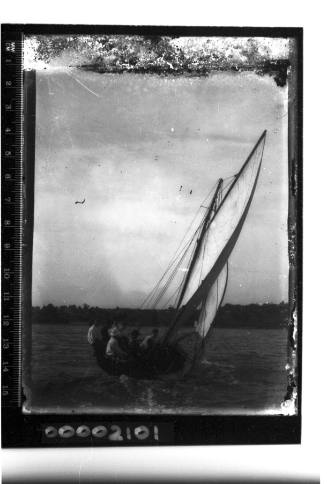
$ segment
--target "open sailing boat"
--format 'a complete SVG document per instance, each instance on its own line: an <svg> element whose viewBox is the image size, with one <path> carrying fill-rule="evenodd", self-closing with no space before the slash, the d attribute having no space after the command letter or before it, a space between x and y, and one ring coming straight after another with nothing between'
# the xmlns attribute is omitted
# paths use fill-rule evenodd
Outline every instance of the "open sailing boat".
<svg viewBox="0 0 327 484"><path fill-rule="evenodd" d="M141 377L159 378L168 375L179 377L186 374L192 369L203 353L205 341L208 337L210 329L219 317L218 313L226 290L228 278L228 260L237 241L250 207L256 188L261 166L266 136L266 131L264 131L239 171L231 180L219 178L215 185L213 195L197 228L182 250L172 262L164 275L146 301L154 307L159 303L173 284L178 285L174 292L176 299L172 320L159 342L151 352L137 361L127 361L114 365L103 357L103 352L95 351L98 363L103 369L112 374L123 374ZM177 280L182 272L183 276L182 282ZM181 268L182 263L186 267Z"/></svg>

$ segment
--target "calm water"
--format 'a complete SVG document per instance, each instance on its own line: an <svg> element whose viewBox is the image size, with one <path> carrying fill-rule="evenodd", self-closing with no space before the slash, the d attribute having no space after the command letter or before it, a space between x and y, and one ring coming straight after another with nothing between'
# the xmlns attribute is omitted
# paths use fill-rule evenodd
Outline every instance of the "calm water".
<svg viewBox="0 0 327 484"><path fill-rule="evenodd" d="M212 331L204 358L196 371L185 379L177 382L137 380L125 376L117 377L109 376L98 367L93 356L92 349L86 340L87 325L83 324L72 324L68 326L60 325L34 325L33 330L33 350L32 365L33 385L31 410L41 412L67 412L82 413L110 412L223 414L228 413L278 412L286 392L287 378L285 367L287 360L287 329L262 330L216 329Z"/></svg>

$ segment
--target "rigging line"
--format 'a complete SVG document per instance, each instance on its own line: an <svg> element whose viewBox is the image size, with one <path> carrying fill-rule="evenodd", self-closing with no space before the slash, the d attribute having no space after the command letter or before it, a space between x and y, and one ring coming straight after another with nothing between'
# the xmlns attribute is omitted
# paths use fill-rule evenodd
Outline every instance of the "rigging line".
<svg viewBox="0 0 327 484"><path fill-rule="evenodd" d="M232 184L233 180L232 179L222 188L221 193L222 195L222 191L223 192L227 189L228 189L231 184ZM234 178L236 175L233 177Z"/></svg>
<svg viewBox="0 0 327 484"><path fill-rule="evenodd" d="M264 130L260 137L253 148L243 164L241 168L235 177L230 187L229 188L215 214L215 218L216 217L218 212L222 207L227 199L229 194L233 188L248 165L251 159L256 152L261 143L263 142L263 149L264 147L267 130ZM212 219L210 223L214 220ZM263 151L262 149L262 153L263 155ZM261 159L262 161L262 156Z"/></svg>
<svg viewBox="0 0 327 484"><path fill-rule="evenodd" d="M184 249L184 248L180 249L180 248L196 218L200 212L201 206L208 198L211 194L215 187L217 183L216 181L215 183L206 196L202 202L191 222L188 227L182 239L169 264L162 277L154 287L150 293L144 300L141 304L141 308L148 302L150 301L158 287L177 259ZM198 227L190 241L190 243L187 243L184 247L188 249L197 233L201 227L203 223L205 218L205 214L204 214L200 223Z"/></svg>
<svg viewBox="0 0 327 484"><path fill-rule="evenodd" d="M183 261L187 253L192 242L192 240L191 240L186 249L179 260L169 276L167 280L156 296L155 296L155 292L151 295L151 300L155 297L154 302L155 306L157 304L160 299L161 299L168 288L170 284L175 277L179 268Z"/></svg>
<svg viewBox="0 0 327 484"><path fill-rule="evenodd" d="M187 235L196 218L200 212L203 204L204 204L211 194L213 190L214 190L217 183L216 181L215 183L210 190L206 196L201 203L186 231L173 257L175 256ZM200 223L200 225L202 224L203 220L203 218ZM199 226L198 229L196 230L199 230Z"/></svg>
<svg viewBox="0 0 327 484"><path fill-rule="evenodd" d="M169 298L164 304L164 306L167 306L171 301L177 294L180 289L180 286L178 286L173 293Z"/></svg>
<svg viewBox="0 0 327 484"><path fill-rule="evenodd" d="M192 242L200 228L203 222L203 218L201 221L198 227L190 240L181 249L181 246L190 228L198 214L200 209L199 208L196 214L188 228L182 240L169 263L167 268L162 276L158 282L154 287L150 293L141 304L141 307L145 304L148 299L148 298L152 297L153 294L164 278L178 258L183 252L184 250L187 251Z"/></svg>
<svg viewBox="0 0 327 484"><path fill-rule="evenodd" d="M193 241L200 227L198 227L198 228L190 240L184 246L170 263L166 270L160 279L142 303L140 308L142 308L144 304L150 300L151 300L154 295L155 292L160 285L160 284L163 280L176 261L177 261L180 254L182 258L184 258L186 253L189 249L189 248Z"/></svg>
<svg viewBox="0 0 327 484"><path fill-rule="evenodd" d="M226 183L226 184L221 190L222 192L228 188L233 182L233 179L231 179L231 181L230 179L228 183ZM235 178L236 174L235 176L232 178Z"/></svg>
<svg viewBox="0 0 327 484"><path fill-rule="evenodd" d="M141 308L143 307L146 302L150 302L156 291L165 277L176 261L180 255L183 259L184 258L186 253L193 242L193 241L201 227L204 221L205 215L206 214L204 214L200 223L196 230L193 234L192 238L178 251L178 248L176 252L175 252L173 260L171 260L167 268L161 278L155 286L150 293L141 304ZM196 217L194 217L191 224L188 229L189 232L189 229L193 223ZM182 243L185 238L186 234L185 234L182 240ZM199 209L197 210L196 216L198 215ZM180 243L179 247L179 249L181 245ZM207 197L209 196L208 194Z"/></svg>
<svg viewBox="0 0 327 484"><path fill-rule="evenodd" d="M163 307L166 307L170 302L176 295L179 291L180 287L179 284L176 289L174 291L171 296L168 297L168 301L167 299L166 302L163 303ZM161 299L163 298L168 288L168 286L165 290L164 294L162 294ZM157 306L157 303L156 304Z"/></svg>
<svg viewBox="0 0 327 484"><path fill-rule="evenodd" d="M236 174L232 175L228 176L230 177L224 177L224 179L225 181L236 177L238 175Z"/></svg>
<svg viewBox="0 0 327 484"><path fill-rule="evenodd" d="M191 253L188 265L188 270L185 274L180 285L178 293L178 300L176 304L177 306L179 301L182 293L183 288L185 284L186 279L188 274L189 268L190 270L190 265L195 253L196 249L196 245L194 245L192 253Z"/></svg>
<svg viewBox="0 0 327 484"><path fill-rule="evenodd" d="M225 183L226 182L227 182L226 185L229 186L237 176L237 174L236 174L234 175L233 175L229 177L223 179ZM223 186L222 191L225 190L226 187L224 187Z"/></svg>
<svg viewBox="0 0 327 484"><path fill-rule="evenodd" d="M170 267L168 267L168 268L162 277L155 286L142 303L141 305L141 309L145 304L150 304L154 297L155 299L157 298L156 293L160 286L160 284L165 277Z"/></svg>
<svg viewBox="0 0 327 484"><path fill-rule="evenodd" d="M229 194L240 179L240 178L244 171L248 166L251 159L257 155L260 151L260 145L261 147L261 157L256 173L257 173L260 168L262 161L265 144L266 134L266 129L262 134L254 147L239 171L235 177L226 193L223 198L218 208L215 213L214 217L210 220L209 225L210 226L217 214L221 209L227 199ZM240 188L238 183L237 190Z"/></svg>
<svg viewBox="0 0 327 484"><path fill-rule="evenodd" d="M206 212L204 217L200 235L196 242L193 256L190 262L189 270L184 280L179 301L178 302L178 306L180 306L184 297L188 284L194 270L197 260L196 260L202 248L202 242L210 224L210 217L212 213L213 208L216 201L217 195L223 183L223 179L219 178L214 193L213 197L211 199L210 204ZM172 331L176 320L167 331L166 336L167 338L168 333Z"/></svg>
<svg viewBox="0 0 327 484"><path fill-rule="evenodd" d="M206 247L206 245L208 237L208 232L206 232L203 242L202 256L201 261L201 268L199 277L198 286L199 287L201 282L202 274L203 270L204 258Z"/></svg>
<svg viewBox="0 0 327 484"><path fill-rule="evenodd" d="M168 279L159 293L156 297L153 303L155 307L162 298L167 290L170 284L175 277L177 272L185 256L185 253L183 257L183 258L182 258L172 272Z"/></svg>
<svg viewBox="0 0 327 484"><path fill-rule="evenodd" d="M188 247L186 248L188 249L190 245L193 241L196 235L199 231L203 223L204 217L204 215L200 222L189 242L188 241L184 247ZM182 248L176 256L175 259L176 260L178 256L182 253L183 249ZM192 225L194 221L194 219L193 218ZM185 239L185 236L184 237ZM176 255L176 252L175 253Z"/></svg>
<svg viewBox="0 0 327 484"><path fill-rule="evenodd" d="M152 290L141 304L141 308L147 301L147 300L152 298L155 292L160 285L160 284L164 279L167 274L171 268L175 263L182 252L185 248L186 253L189 248L189 247L192 242L192 238L181 250L179 254L176 255L176 256L170 263L162 276ZM195 235L196 234L194 234L193 239ZM183 253L182 256L183 258Z"/></svg>
<svg viewBox="0 0 327 484"><path fill-rule="evenodd" d="M175 277L179 268L188 252L188 250L191 244L189 244L189 246L174 269L172 273L166 282L162 290L161 290L159 299L162 297L167 290L170 284ZM191 261L195 249L195 247L189 257ZM183 279L183 281L187 274L187 271ZM156 303L157 305L157 300Z"/></svg>
<svg viewBox="0 0 327 484"><path fill-rule="evenodd" d="M208 241L209 235L209 230L207 230L203 239L202 255L201 260L201 266L199 275L198 286L199 287L201 283L202 279L203 270L205 253L206 251L206 245ZM215 204L216 205L217 202L218 204L217 208L216 206L214 206L213 209L214 214L217 209L221 200L222 196L222 188L217 194L217 198L216 199ZM218 246L217 241L214 233L213 232L214 239L215 241Z"/></svg>
<svg viewBox="0 0 327 484"><path fill-rule="evenodd" d="M263 156L264 146L264 141L261 147L261 155L259 149L254 153L255 163L252 163L251 170L251 178L252 182L256 175L261 164ZM242 212L243 212L247 203L249 199L249 196L245 201L242 208ZM258 161L259 157L260 159L259 164ZM256 164L257 164L257 168L255 169ZM239 190L239 185L238 188Z"/></svg>

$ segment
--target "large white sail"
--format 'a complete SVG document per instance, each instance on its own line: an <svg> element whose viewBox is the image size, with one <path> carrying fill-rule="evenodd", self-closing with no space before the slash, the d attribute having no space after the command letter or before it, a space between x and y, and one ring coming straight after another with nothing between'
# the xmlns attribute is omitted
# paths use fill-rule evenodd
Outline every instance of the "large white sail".
<svg viewBox="0 0 327 484"><path fill-rule="evenodd" d="M181 306L185 305L198 288L200 283L204 280L224 248L228 243L240 220L251 195L261 160L263 142L262 142L241 175L237 179L235 184L222 202L221 206L216 216L214 216L207 231L206 235L204 251L204 257L198 257L196 261L182 301Z"/></svg>
<svg viewBox="0 0 327 484"><path fill-rule="evenodd" d="M217 278L212 285L207 295L202 304L198 320L196 324L195 329L202 339L206 337L209 331L211 326L215 319L219 308L222 302L225 292L227 282L228 272L228 267L227 262L223 269Z"/></svg>
<svg viewBox="0 0 327 484"><path fill-rule="evenodd" d="M222 285L224 280L223 272L229 257L236 243L250 206L255 189L260 170L265 140L266 131L261 136L216 210L210 216L203 239L198 242L201 246L197 256L192 262L189 269L191 273L187 276L179 306L180 311L167 332L166 339L170 338L175 331L176 326L181 326L198 307L205 308L201 321L202 329L206 335L214 318L215 299L214 294L215 288Z"/></svg>

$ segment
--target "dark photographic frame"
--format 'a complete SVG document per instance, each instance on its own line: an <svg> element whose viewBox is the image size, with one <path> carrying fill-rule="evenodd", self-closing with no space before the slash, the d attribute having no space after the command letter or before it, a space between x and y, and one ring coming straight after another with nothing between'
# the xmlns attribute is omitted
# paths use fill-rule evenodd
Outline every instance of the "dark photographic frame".
<svg viewBox="0 0 327 484"><path fill-rule="evenodd" d="M30 338L28 327L31 317L31 292L34 184L35 124L35 85L33 72L26 72L24 82L24 120L24 133L16 129L15 145L20 144L24 138L24 148L22 164L17 151L13 157L17 168L16 175L22 177L23 184L19 185L18 179L13 189L20 190L20 197L15 200L14 205L22 204L24 225L19 229L23 231L23 240L19 239L20 246L13 245L14 254L22 253L22 265L17 269L11 254L2 247L2 267L11 269L13 276L9 281L2 272L2 321L12 320L12 325L3 327L2 370L11 366L6 363L11 360L13 369L7 380L3 378L2 399L2 437L3 447L78 446L145 445L272 444L292 444L300 442L301 428L301 368L302 346L302 84L303 33L301 28L175 27L55 25L2 25L2 88L3 100L7 97L6 82L11 81L18 86L18 72L23 70L17 53L15 66L7 64L6 47L7 42L21 42L23 35L95 34L148 35L226 36L241 37L254 36L294 38L296 46L292 61L295 67L295 75L291 82L289 93L288 155L289 165L289 210L288 221L290 270L289 285L289 351L293 353L296 344L296 384L298 391L297 416L220 416L140 415L112 414L100 415L60 415L54 414L34 415L23 413L22 408L21 366L15 366L18 360L22 361L25 382L29 380ZM128 429L138 429L140 436L146 427L151 435L147 438L136 438L110 441L106 438L96 438L92 430L98 427L106 428L110 425L118 425L124 433ZM6 243L6 221L16 213L13 206L2 203L3 242ZM9 159L4 156L2 166L2 193L3 201L12 187L8 187L7 175ZM4 129L8 126L9 115L3 103L2 110L2 150L7 150L8 138ZM20 277L23 281L20 321L16 320L17 302L14 291L20 287ZM84 426L91 431L82 439L75 431ZM52 438L46 437L48 429L54 429ZM292 336L297 323L297 342ZM19 346L23 334L24 350ZM15 392L16 398L8 398L8 390L11 395ZM159 429L160 438L156 438L155 428Z"/></svg>

